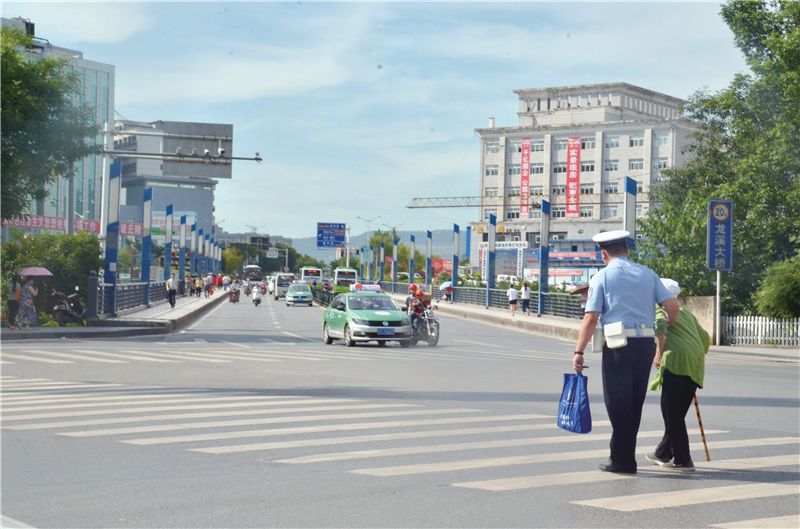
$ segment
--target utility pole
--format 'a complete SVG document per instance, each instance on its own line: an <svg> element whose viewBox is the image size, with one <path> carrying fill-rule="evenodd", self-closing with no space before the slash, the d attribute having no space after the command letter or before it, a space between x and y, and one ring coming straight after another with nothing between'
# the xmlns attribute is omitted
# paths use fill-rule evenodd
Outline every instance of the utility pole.
<svg viewBox="0 0 800 529"><path fill-rule="evenodd" d="M367 224L367 238L365 246L367 248L371 248L370 241L371 223L381 218L381 216L374 217L370 219L358 216L356 218L363 221ZM370 263L369 269L370 273L373 267ZM369 253L371 259L373 258L371 250ZM369 278L370 282L372 280L371 273Z"/></svg>

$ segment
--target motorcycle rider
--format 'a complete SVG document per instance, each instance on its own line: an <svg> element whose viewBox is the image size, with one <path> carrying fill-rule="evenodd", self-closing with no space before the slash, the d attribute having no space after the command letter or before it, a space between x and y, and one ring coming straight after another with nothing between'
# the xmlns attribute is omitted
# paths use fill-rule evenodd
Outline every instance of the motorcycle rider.
<svg viewBox="0 0 800 529"><path fill-rule="evenodd" d="M261 296L262 292L260 287L256 284L254 288L252 290L252 300L255 306L259 306L261 302Z"/></svg>
<svg viewBox="0 0 800 529"><path fill-rule="evenodd" d="M410 315L413 332L416 332L421 317L425 310L425 304L423 300L424 294L423 289L415 289L415 293L409 296L410 300Z"/></svg>

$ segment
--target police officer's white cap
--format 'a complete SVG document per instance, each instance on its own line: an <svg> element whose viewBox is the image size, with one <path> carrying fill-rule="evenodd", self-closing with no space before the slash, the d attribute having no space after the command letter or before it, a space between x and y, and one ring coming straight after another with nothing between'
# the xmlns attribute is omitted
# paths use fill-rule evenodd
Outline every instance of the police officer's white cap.
<svg viewBox="0 0 800 529"><path fill-rule="evenodd" d="M592 237L592 240L600 245L607 244L623 240L625 240L630 237L630 232L623 230L613 230L599 233Z"/></svg>

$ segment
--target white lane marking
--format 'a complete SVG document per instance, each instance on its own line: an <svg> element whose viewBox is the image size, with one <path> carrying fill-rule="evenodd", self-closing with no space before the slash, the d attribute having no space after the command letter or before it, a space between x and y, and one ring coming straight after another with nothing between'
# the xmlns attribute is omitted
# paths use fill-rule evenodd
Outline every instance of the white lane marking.
<svg viewBox="0 0 800 529"><path fill-rule="evenodd" d="M174 363L174 361L141 355L130 355L115 353L104 352L81 349L83 350L75 350L81 354L92 355L99 355L122 359L128 362L139 361L162 363Z"/></svg>
<svg viewBox="0 0 800 529"><path fill-rule="evenodd" d="M182 363L184 360L176 358L176 354L167 353L147 352L138 350L130 349L126 349L121 352L129 354L131 359L135 359L137 360L143 357L146 357L158 359L171 363Z"/></svg>
<svg viewBox="0 0 800 529"><path fill-rule="evenodd" d="M378 418L416 415L420 416L457 413L463 413L463 409L455 409L451 410L423 410L376 412L337 414L309 415L294 417L263 418L220 421L213 421L178 424L171 424L124 428L106 429L75 432L64 432L58 434L71 437L94 437L99 436L172 431L194 429L271 424L277 424L348 419Z"/></svg>
<svg viewBox="0 0 800 529"><path fill-rule="evenodd" d="M32 395L39 394L43 391L48 391L66 389L84 389L107 388L127 386L125 384L111 383L94 384L84 383L76 383L72 384L66 383L49 386L22 388L15 388L9 391L14 391L13 395L17 396L19 391L28 393Z"/></svg>
<svg viewBox="0 0 800 529"><path fill-rule="evenodd" d="M41 413L18 415L14 415L4 414L3 419L5 421L48 419L56 418L90 416L116 414L143 413L157 411L178 411L183 410L229 408L252 406L276 406L286 404L305 403L307 398L298 398L297 400L281 401L276 401L274 397L261 397L265 402L253 401L217 404L191 405L182 405L147 407L123 408L119 409L48 413Z"/></svg>
<svg viewBox="0 0 800 529"><path fill-rule="evenodd" d="M506 346L495 344L483 343L471 340L455 339L453 340L456 342L465 343L469 344L483 347L498 348L505 348Z"/></svg>
<svg viewBox="0 0 800 529"><path fill-rule="evenodd" d="M4 515L0 516L0 527L10 529L35 529L34 527L17 520Z"/></svg>
<svg viewBox="0 0 800 529"><path fill-rule="evenodd" d="M230 363L230 360L223 360L212 356L210 357L205 353L198 353L191 351L182 351L180 352L176 352L174 358L179 358L184 361L194 361L210 363Z"/></svg>
<svg viewBox="0 0 800 529"><path fill-rule="evenodd" d="M71 393L35 394L23 396L8 397L4 396L0 405L5 406L16 406L51 401L62 403L71 401L80 402L96 400L121 400L154 397L161 397L198 395L200 396L207 395L207 393L184 393L174 392L157 394L139 393L119 395L104 395L100 396L95 392L90 393ZM162 388L143 388L158 391L164 390Z"/></svg>
<svg viewBox="0 0 800 529"><path fill-rule="evenodd" d="M311 342L313 343L317 341L317 340L312 339L287 331L282 331L282 333L288 336L299 339L305 342Z"/></svg>
<svg viewBox="0 0 800 529"><path fill-rule="evenodd" d="M216 307L203 316L198 320L188 327L187 326L186 330L194 330L195 327L200 324L213 314L222 308L225 304L220 302ZM200 341L203 339L197 339L194 341Z"/></svg>
<svg viewBox="0 0 800 529"><path fill-rule="evenodd" d="M121 442L138 445L151 445L200 441L212 441L228 439L314 433L364 430L418 426L436 426L454 424L464 424L485 422L489 423L493 422L529 420L541 418L545 416L530 414L522 414L518 415L453 418L442 418L418 420L388 421L368 423L347 423L319 426L283 428L256 430L251 430L205 434L174 436L151 438L122 440Z"/></svg>
<svg viewBox="0 0 800 529"><path fill-rule="evenodd" d="M454 483L452 486L475 489L493 491L525 490L535 488L576 484L587 482L598 482L635 476L628 476L617 474L594 471L577 472L542 475L517 476L517 477ZM705 471L727 469L751 469L798 464L797 455L767 457L724 460L695 465ZM639 467L639 471L669 472L675 475L673 471L662 470L656 466L649 467Z"/></svg>
<svg viewBox="0 0 800 529"><path fill-rule="evenodd" d="M265 409L258 409L238 411L204 412L124 417L119 417L104 419L96 419L72 421L61 421L5 427L12 430L31 430L79 427L114 424L125 424L155 421L195 419L201 418L243 416L270 415L275 415L314 411L334 411L364 409L381 409L417 406L409 404L388 404L384 405L374 404L357 404L359 405L329 406L314 406L295 408Z"/></svg>
<svg viewBox="0 0 800 529"><path fill-rule="evenodd" d="M686 490L662 491L654 493L631 495L569 502L575 504L622 512L631 512L661 508L676 508L691 505L699 505L708 503L744 500L800 494L800 486L774 483L756 483L750 484L715 487L694 488Z"/></svg>
<svg viewBox="0 0 800 529"><path fill-rule="evenodd" d="M763 518L733 522L718 524L714 524L708 527L720 529L783 529L800 527L800 515L789 515L769 518Z"/></svg>
<svg viewBox="0 0 800 529"><path fill-rule="evenodd" d="M100 363L121 364L127 362L116 360L104 359L69 353L41 350L32 351L31 353L53 356L57 358L95 362Z"/></svg>
<svg viewBox="0 0 800 529"><path fill-rule="evenodd" d="M501 457L453 461L424 464L417 464L352 470L351 473L385 477L421 474L516 465L600 458L608 455L608 449L582 451L578 453L554 453ZM715 449L724 448L778 445L797 443L800 439L789 437L768 438L741 440L717 441L713 444ZM702 443L693 443L690 448L703 450ZM646 454L652 448L642 448L637 450L637 454Z"/></svg>
<svg viewBox="0 0 800 529"><path fill-rule="evenodd" d="M162 398L157 398L157 395L136 397L137 401L124 403L116 402L104 402L108 399L100 398L103 402L84 402L68 404L62 404L60 399L53 400L58 404L42 403L35 403L35 405L4 407L4 413L13 413L25 411L39 411L105 407L135 404L135 405L150 404L174 404L191 402L195 403L207 401L211 402L230 401L242 401L264 399L260 396L232 396L228 397L210 396L201 396L188 394L181 398L172 398L172 395Z"/></svg>
<svg viewBox="0 0 800 529"><path fill-rule="evenodd" d="M235 347L241 348L244 349L251 349L251 347L247 345L237 343L228 341L223 341L222 343Z"/></svg>
<svg viewBox="0 0 800 529"><path fill-rule="evenodd" d="M245 353L231 353L223 352L215 353L183 352L181 354L194 360L213 362L225 362L229 363L233 360L240 360L266 362L273 362L278 360L249 355Z"/></svg>
<svg viewBox="0 0 800 529"><path fill-rule="evenodd" d="M3 381L0 385L2 388L9 387L14 387L26 385L37 384L43 384L64 383L61 381L56 381L52 379L35 378L33 379L24 379L9 381Z"/></svg>
<svg viewBox="0 0 800 529"><path fill-rule="evenodd" d="M23 355L13 353L3 352L1 356L3 358L7 358L15 360L26 361L30 361L43 363L60 364L64 364L73 363L73 362L64 360L50 359L46 358Z"/></svg>
<svg viewBox="0 0 800 529"><path fill-rule="evenodd" d="M207 343L207 340L202 338L195 338L194 341L196 343Z"/></svg>

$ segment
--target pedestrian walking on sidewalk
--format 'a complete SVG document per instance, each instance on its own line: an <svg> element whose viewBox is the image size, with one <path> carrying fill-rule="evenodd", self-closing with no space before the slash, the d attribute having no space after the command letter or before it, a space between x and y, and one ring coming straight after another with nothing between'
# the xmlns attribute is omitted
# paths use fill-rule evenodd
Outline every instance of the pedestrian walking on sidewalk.
<svg viewBox="0 0 800 529"><path fill-rule="evenodd" d="M199 299L201 296L202 291L203 293L204 287L204 283L203 279L199 276L197 276L195 282L195 294Z"/></svg>
<svg viewBox="0 0 800 529"><path fill-rule="evenodd" d="M665 427L665 432L654 453L644 456L650 461L662 467L685 472L694 471L694 466L690 453L685 417L695 396L697 388L703 387L705 357L710 344L709 334L700 326L695 316L686 307L681 307L677 320L671 328L667 324L667 315L663 308L659 307L656 312L655 328L656 336L656 353L653 364L659 371L650 386L651 391L661 389L660 405ZM670 279L660 279L672 297L677 300L680 290L679 283Z"/></svg>
<svg viewBox="0 0 800 529"><path fill-rule="evenodd" d="M512 282L506 293L508 298L509 304L511 311L511 317L515 316L516 311L518 302L519 294L513 283Z"/></svg>
<svg viewBox="0 0 800 529"><path fill-rule="evenodd" d="M523 314L530 315L529 308L531 296L531 291L529 285L527 281L525 281L521 289L520 294L521 306Z"/></svg>
<svg viewBox="0 0 800 529"><path fill-rule="evenodd" d="M38 290L33 283L33 278L28 277L21 289L19 303L19 309L15 319L16 326L22 328L38 324L38 318L34 302L35 297L38 295Z"/></svg>
<svg viewBox="0 0 800 529"><path fill-rule="evenodd" d="M7 286L6 296L7 306L6 321L9 329L16 329L16 318L19 311L19 305L22 295L22 285L19 278L15 275L12 275Z"/></svg>
<svg viewBox="0 0 800 529"><path fill-rule="evenodd" d="M572 364L576 372L582 372L584 363L584 349L591 339L599 319L603 326L605 337L602 361L602 375L605 406L612 426L609 463L599 465L600 469L608 472L632 474L637 472L636 442L651 366L656 352L654 324L657 304L663 305L670 325L678 319L679 307L656 273L647 267L629 261L627 241L631 234L623 229L596 234L592 239L599 244L606 267L590 278L587 305L574 352Z"/></svg>
<svg viewBox="0 0 800 529"><path fill-rule="evenodd" d="M171 308L174 308L176 304L177 284L177 281L173 272L167 282L166 280L165 287L166 291L168 300Z"/></svg>

